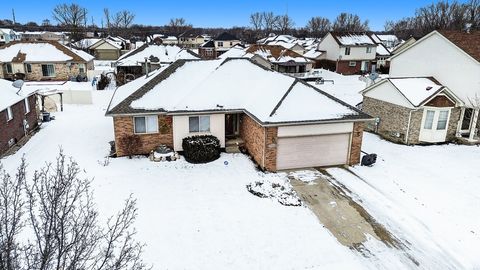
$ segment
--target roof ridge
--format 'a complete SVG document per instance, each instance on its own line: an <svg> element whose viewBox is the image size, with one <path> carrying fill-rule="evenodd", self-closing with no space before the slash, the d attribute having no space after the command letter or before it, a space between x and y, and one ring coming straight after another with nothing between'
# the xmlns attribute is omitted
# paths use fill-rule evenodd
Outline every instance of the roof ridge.
<svg viewBox="0 0 480 270"><path fill-rule="evenodd" d="M279 101L274 108L270 114L269 117L271 117L275 114L277 110L281 105L286 98L290 93L295 85L297 84L298 80L299 79L294 79L293 83L290 86Z"/></svg>

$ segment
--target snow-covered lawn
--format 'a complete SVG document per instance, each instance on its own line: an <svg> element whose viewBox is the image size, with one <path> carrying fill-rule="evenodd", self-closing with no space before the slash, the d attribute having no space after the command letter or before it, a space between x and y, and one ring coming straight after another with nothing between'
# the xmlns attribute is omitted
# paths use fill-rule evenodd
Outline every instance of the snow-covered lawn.
<svg viewBox="0 0 480 270"><path fill-rule="evenodd" d="M73 156L88 176L92 178L99 209L103 217L107 217L121 208L124 200L131 194L138 199L139 216L136 223L138 240L146 243L145 260L155 265L154 269L363 269L368 264L368 259L343 246L320 224L315 216L306 207L289 207L281 205L277 200L257 197L248 192L245 186L249 183L265 179L274 180L285 175L266 174L256 171L251 161L245 156L238 154L224 154L218 161L203 165L191 165L182 160L169 163L154 163L145 158L130 159L125 158L111 159L108 166L102 165L109 150L108 142L113 138L112 119L103 116L112 91L94 92L94 105L65 105L65 112L56 114L56 120L47 124L17 153L2 160L7 170L13 172L23 154L27 158L30 173L39 168L46 162L53 161L61 146L67 155Z"/></svg>
<svg viewBox="0 0 480 270"><path fill-rule="evenodd" d="M479 170L480 158L480 147L472 146L447 145L437 146L406 146L393 144L383 140L372 134L365 134L363 150L379 154L377 162L373 167L355 167L350 169L362 179L356 177L342 169L332 169L328 170L335 178L352 191L354 197L379 221L384 224L398 237L411 243L412 253L423 266L432 269L444 269L448 267L455 269L480 269L479 249L480 245L480 174Z"/></svg>

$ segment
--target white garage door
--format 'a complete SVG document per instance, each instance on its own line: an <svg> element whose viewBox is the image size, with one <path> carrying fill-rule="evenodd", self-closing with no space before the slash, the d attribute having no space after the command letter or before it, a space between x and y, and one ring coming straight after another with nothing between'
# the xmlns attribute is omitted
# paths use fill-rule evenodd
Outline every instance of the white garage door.
<svg viewBox="0 0 480 270"><path fill-rule="evenodd" d="M342 165L347 163L348 158L350 134L337 134L333 135L325 135L313 136L297 137L279 138L277 146L277 170L288 169L311 167L324 166Z"/></svg>

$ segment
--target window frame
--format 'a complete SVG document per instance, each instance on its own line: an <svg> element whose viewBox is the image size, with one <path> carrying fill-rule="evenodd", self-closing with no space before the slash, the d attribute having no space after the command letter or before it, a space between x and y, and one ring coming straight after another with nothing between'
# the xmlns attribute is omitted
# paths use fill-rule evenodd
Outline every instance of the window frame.
<svg viewBox="0 0 480 270"><path fill-rule="evenodd" d="M29 97L25 98L24 99L24 103L25 115L31 112L31 110L29 102Z"/></svg>
<svg viewBox="0 0 480 270"><path fill-rule="evenodd" d="M357 61L349 61L349 67L356 67L357 65Z"/></svg>
<svg viewBox="0 0 480 270"><path fill-rule="evenodd" d="M211 119L210 115L198 115L196 116L189 116L188 119L188 129L189 133L210 133L211 131ZM201 125L201 119L208 119L208 128L206 131L205 129L203 130L200 129ZM191 129L191 124L190 122L192 118L197 118L197 125L198 123L197 131Z"/></svg>
<svg viewBox="0 0 480 270"><path fill-rule="evenodd" d="M440 110L439 113L437 121L436 130L439 131L443 131L448 129L448 125L449 115L450 114L448 110ZM441 120L442 113L445 114L446 114L444 120ZM443 125L440 129L439 127L440 123L444 124Z"/></svg>
<svg viewBox="0 0 480 270"><path fill-rule="evenodd" d="M56 72L55 65L53 64L41 64L42 72L42 77L46 77L51 78L56 77ZM53 68L53 75L46 75L45 76L43 67L45 66L52 66ZM48 72L48 67L47 70Z"/></svg>
<svg viewBox="0 0 480 270"><path fill-rule="evenodd" d="M32 73L32 67L30 63L25 63L25 69L26 73Z"/></svg>
<svg viewBox="0 0 480 270"><path fill-rule="evenodd" d="M10 106L8 107L7 107L6 111L7 115L6 113L7 117L7 122L8 122L14 119L13 112L11 106Z"/></svg>
<svg viewBox="0 0 480 270"><path fill-rule="evenodd" d="M13 67L11 63L6 63L6 68L5 66L6 72L6 74L13 74Z"/></svg>
<svg viewBox="0 0 480 270"><path fill-rule="evenodd" d="M217 43L218 47L223 47L223 41L218 41L218 45Z"/></svg>
<svg viewBox="0 0 480 270"><path fill-rule="evenodd" d="M435 115L436 114L435 110L433 110L427 109L425 115L425 119L423 125L423 129L426 130L433 130ZM429 115L430 112L431 114L431 118L430 122L428 119ZM427 123L429 124L427 128Z"/></svg>
<svg viewBox="0 0 480 270"><path fill-rule="evenodd" d="M141 116L134 116L132 120L133 120L133 130L134 134L138 135L155 134L159 133L158 115L145 115ZM138 132L137 130L136 123L136 119L138 118L142 118L144 119L145 127L145 132ZM147 119L148 118L153 118L153 117L157 120L155 121L156 125L156 130L154 131L149 131L149 125Z"/></svg>
<svg viewBox="0 0 480 270"><path fill-rule="evenodd" d="M369 54L367 53L372 53L372 47L368 46L366 49L366 53Z"/></svg>
<svg viewBox="0 0 480 270"><path fill-rule="evenodd" d="M351 48L349 47L345 47L344 54L347 55L351 55Z"/></svg>

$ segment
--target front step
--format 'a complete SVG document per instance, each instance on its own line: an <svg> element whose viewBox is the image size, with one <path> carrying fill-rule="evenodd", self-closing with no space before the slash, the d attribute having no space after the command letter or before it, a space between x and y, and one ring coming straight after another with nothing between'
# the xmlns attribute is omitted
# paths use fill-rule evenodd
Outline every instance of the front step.
<svg viewBox="0 0 480 270"><path fill-rule="evenodd" d="M241 153L239 146L228 146L225 148L225 152L228 153Z"/></svg>
<svg viewBox="0 0 480 270"><path fill-rule="evenodd" d="M241 146L245 143L244 142L242 138L233 138L235 139L230 139L226 140L225 144L227 146L225 147L232 146Z"/></svg>

